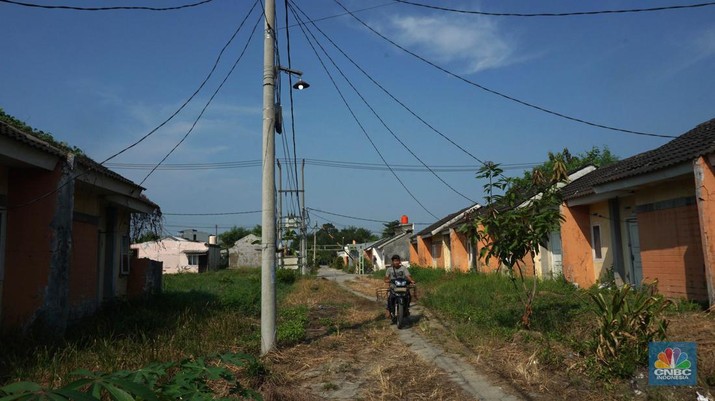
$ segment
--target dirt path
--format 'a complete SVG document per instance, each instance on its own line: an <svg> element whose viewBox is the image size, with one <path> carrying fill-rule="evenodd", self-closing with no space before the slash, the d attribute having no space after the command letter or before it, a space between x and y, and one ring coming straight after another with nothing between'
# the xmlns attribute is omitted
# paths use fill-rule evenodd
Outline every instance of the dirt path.
<svg viewBox="0 0 715 401"><path fill-rule="evenodd" d="M399 330L393 325L389 329L393 331L410 352L415 355L423 362L445 374L449 381L458 386L468 398L454 398L458 399L472 399L488 401L514 401L522 399L505 391L502 387L495 385L484 375L478 372L460 355L446 352L439 346L422 334L423 330L430 330L441 329L437 320L426 318L426 311L420 306L418 301L412 306L411 327L404 330ZM336 282L343 288L355 295L375 303L375 297L369 296L348 287L345 282L351 281L355 276L331 269L324 268L319 270L319 277Z"/></svg>

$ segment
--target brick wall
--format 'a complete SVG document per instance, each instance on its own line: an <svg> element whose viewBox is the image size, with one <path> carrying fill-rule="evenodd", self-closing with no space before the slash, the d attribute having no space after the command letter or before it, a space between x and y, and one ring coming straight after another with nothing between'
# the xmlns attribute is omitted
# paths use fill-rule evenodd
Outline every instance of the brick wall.
<svg viewBox="0 0 715 401"><path fill-rule="evenodd" d="M697 205L688 205L668 209L637 213L638 220L643 276L645 281L651 281L657 278L659 292L670 297L703 300L707 300L707 291L705 283L704 263Z"/></svg>
<svg viewBox="0 0 715 401"><path fill-rule="evenodd" d="M565 219L561 225L562 251L563 272L566 280L577 284L582 287L588 287L592 285L597 281L594 272L593 259L590 234L590 210L589 206L575 206L569 207L562 204L561 213Z"/></svg>
<svg viewBox="0 0 715 401"><path fill-rule="evenodd" d="M457 271L463 271L465 272L469 270L469 257L468 240L465 235L454 229L450 229L451 255L452 268Z"/></svg>
<svg viewBox="0 0 715 401"><path fill-rule="evenodd" d="M45 195L56 188L61 171L58 167L54 172L36 169L10 169L8 173L8 206L6 231L7 235L5 263L5 278L3 287L2 314L1 326L17 326L27 321L42 304L47 283L51 256L51 234L50 224L54 214L57 195L52 194L24 207L12 208L13 205L21 205Z"/></svg>
<svg viewBox="0 0 715 401"><path fill-rule="evenodd" d="M94 224L80 222L74 221L72 230L73 242L71 265L69 277L69 303L71 308L95 308L97 304L98 276L98 227ZM85 312L91 312L94 310L86 310Z"/></svg>

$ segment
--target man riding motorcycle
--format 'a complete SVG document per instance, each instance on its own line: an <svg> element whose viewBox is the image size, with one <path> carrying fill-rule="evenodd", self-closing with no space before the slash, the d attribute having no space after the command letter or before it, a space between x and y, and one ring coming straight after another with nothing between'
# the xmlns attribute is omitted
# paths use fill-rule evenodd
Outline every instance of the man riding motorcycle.
<svg viewBox="0 0 715 401"><path fill-rule="evenodd" d="M415 283L410 274L407 268L401 264L401 259L399 255L396 254L391 257L391 265L386 270L384 282L390 284L392 279L399 278L404 278L414 285ZM390 312L393 307L393 301L392 297L388 295L387 298L387 303L386 307L387 309L385 315L387 319L391 318ZM406 311L409 311L409 301L411 297L408 296L408 302Z"/></svg>

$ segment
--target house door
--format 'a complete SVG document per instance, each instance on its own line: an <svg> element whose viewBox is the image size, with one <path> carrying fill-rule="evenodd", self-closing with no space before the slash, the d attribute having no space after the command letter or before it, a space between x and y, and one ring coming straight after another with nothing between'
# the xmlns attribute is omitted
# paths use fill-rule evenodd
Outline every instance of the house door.
<svg viewBox="0 0 715 401"><path fill-rule="evenodd" d="M628 232L628 242L630 254L630 259L631 263L628 281L637 288L641 287L642 278L642 265L640 252L640 248L638 226L637 220L633 219L626 220Z"/></svg>
<svg viewBox="0 0 715 401"><path fill-rule="evenodd" d="M550 232L549 238L550 262L551 260L550 272L552 278L560 276L563 274L562 255L562 247L560 231Z"/></svg>

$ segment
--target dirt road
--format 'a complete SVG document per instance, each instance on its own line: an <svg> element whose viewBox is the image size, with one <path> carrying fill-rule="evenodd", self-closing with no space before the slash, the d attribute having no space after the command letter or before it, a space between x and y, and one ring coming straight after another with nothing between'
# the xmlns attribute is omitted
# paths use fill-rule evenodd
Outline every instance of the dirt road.
<svg viewBox="0 0 715 401"><path fill-rule="evenodd" d="M330 268L324 268L319 271L319 281L303 283L287 302L309 306L308 341L270 356L271 369L276 373L272 390L267 392L267 399L296 400L466 400L515 401L523 399L511 390L495 385L484 375L478 372L460 355L446 352L424 334L429 330L440 330L419 304L415 301L409 327L399 330L383 317L384 306L366 293L375 290L358 291L347 284L356 277Z"/></svg>

